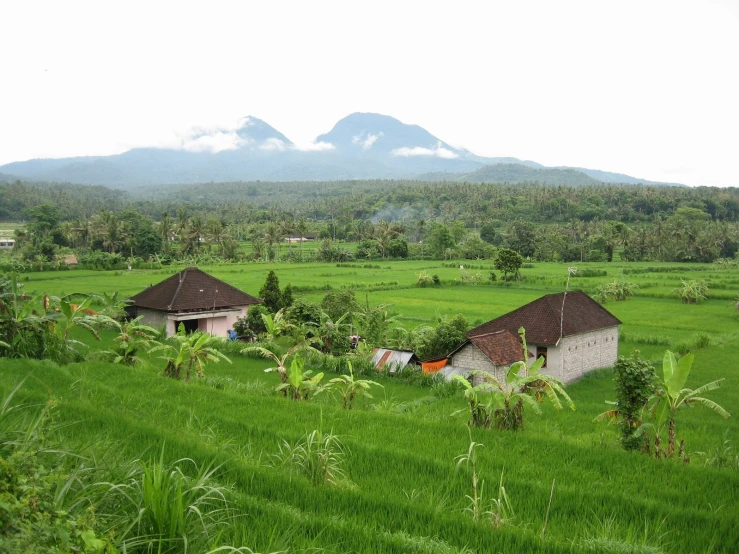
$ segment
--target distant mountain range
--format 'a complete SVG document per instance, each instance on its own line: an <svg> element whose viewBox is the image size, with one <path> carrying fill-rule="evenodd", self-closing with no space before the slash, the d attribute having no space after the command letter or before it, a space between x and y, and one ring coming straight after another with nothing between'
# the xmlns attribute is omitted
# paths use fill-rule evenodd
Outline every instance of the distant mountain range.
<svg viewBox="0 0 739 554"><path fill-rule="evenodd" d="M136 148L117 155L19 161L0 166L0 181L19 179L105 185L124 189L159 184L265 180L281 181L372 179L414 179L483 182L509 182L534 181L554 185L568 184L573 186L606 183L616 183L660 185L673 183L657 183L621 174L581 168L560 167L550 168L534 162L510 157L488 158L451 146L417 125L409 125L389 116L371 113L354 113L342 119L327 133L321 135L309 146L301 148L264 121L252 116L244 117L235 128L193 132L176 148Z"/></svg>

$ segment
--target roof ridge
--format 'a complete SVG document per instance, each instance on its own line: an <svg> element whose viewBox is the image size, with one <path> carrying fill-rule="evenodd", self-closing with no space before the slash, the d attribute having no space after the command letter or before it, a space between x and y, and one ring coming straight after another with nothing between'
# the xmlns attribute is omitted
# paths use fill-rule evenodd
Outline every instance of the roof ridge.
<svg viewBox="0 0 739 554"><path fill-rule="evenodd" d="M179 272L180 277L179 279L179 283L171 300L168 306L169 310L173 306L182 286L187 275L187 271L191 268L185 268L183 271Z"/></svg>
<svg viewBox="0 0 739 554"><path fill-rule="evenodd" d="M508 333L512 335L514 334L507 329L500 329L500 330L488 332L483 333L475 335L468 335L468 339L479 338L491 335L502 333Z"/></svg>

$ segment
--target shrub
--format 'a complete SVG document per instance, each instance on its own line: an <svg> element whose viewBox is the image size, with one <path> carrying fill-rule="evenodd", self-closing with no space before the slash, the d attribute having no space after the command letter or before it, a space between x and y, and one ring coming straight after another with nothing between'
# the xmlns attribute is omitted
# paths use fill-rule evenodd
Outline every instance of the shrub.
<svg viewBox="0 0 739 554"><path fill-rule="evenodd" d="M319 430L314 430L292 444L284 439L279 445L277 454L272 455L273 465L287 469L305 477L313 486L346 484L350 483L344 468L347 456L347 451L339 437L332 433L325 433Z"/></svg>
<svg viewBox="0 0 739 554"><path fill-rule="evenodd" d="M421 288L426 288L434 286L434 278L424 271L421 271L417 277L417 286Z"/></svg>
<svg viewBox="0 0 739 554"><path fill-rule="evenodd" d="M626 450L637 450L643 445L643 438L639 436L635 437L635 433L642 423L642 411L648 400L655 390L655 376L654 367L647 361L638 358L638 350L630 357L619 357L615 367L615 390L617 399L615 403L616 408L599 415L595 420L610 419L618 426L621 436L620 442Z"/></svg>
<svg viewBox="0 0 739 554"><path fill-rule="evenodd" d="M678 295L684 304L697 304L698 302L707 298L708 286L704 280L697 280L691 279L689 280L681 279L681 286L673 289L672 293Z"/></svg>
<svg viewBox="0 0 739 554"><path fill-rule="evenodd" d="M595 298L599 303L605 303L610 300L617 301L625 301L631 297L639 287L637 284L627 281L614 280L613 282L600 285L597 288Z"/></svg>

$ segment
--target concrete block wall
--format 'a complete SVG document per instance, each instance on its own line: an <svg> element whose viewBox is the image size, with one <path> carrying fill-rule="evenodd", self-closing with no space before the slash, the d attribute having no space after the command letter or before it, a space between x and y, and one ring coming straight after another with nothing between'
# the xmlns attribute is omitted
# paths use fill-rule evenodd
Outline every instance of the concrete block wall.
<svg viewBox="0 0 739 554"><path fill-rule="evenodd" d="M618 355L618 326L605 329L562 338L560 342L560 349L562 360L562 375L561 380L566 383L579 379L588 372L595 369L612 366L616 363Z"/></svg>
<svg viewBox="0 0 739 554"><path fill-rule="evenodd" d="M475 370L487 371L499 379L504 378L506 368L501 366L495 366L474 344L467 344L458 352L452 356L451 365L457 369L470 371ZM473 377L473 386L482 383L482 376L477 375Z"/></svg>

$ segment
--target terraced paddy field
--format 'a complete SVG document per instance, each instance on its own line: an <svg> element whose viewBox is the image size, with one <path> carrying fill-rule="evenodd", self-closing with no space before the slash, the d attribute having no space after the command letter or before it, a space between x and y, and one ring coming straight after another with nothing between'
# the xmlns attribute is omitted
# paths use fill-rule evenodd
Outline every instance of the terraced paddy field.
<svg viewBox="0 0 739 554"><path fill-rule="evenodd" d="M216 478L231 486L240 517L229 531L230 544L260 552L613 552L734 553L739 543L739 469L735 461L718 468L705 462L718 454L731 461L739 448L739 313L731 302L739 292L738 270L650 263L646 264L574 264L608 271L606 276L571 279L570 287L592 292L597 285L619 276L640 284L639 297L606 305L622 322L621 354L637 349L648 359L660 359L665 350L707 335L707 346L697 350L688 388L721 378L726 382L709 396L736 417L725 420L700 407L679 413L678 436L686 441L690 464L659 460L619 449L615 428L591 422L614 396L612 371L603 369L567 387L577 410L556 412L547 404L541 417L527 411L524 430L515 433L467 428L465 414L451 415L466 405L460 394L446 395L443 391L381 376L373 399L360 399L353 410L344 410L335 398L320 395L309 402L292 402L271 392L278 378L263 371L269 363L233 354L232 362L208 365L205 378L187 384L161 377L162 362L152 355L147 365L131 369L96 360L61 367L45 361L0 360L0 393L26 378L18 398L40 402L55 398L64 441L80 452L95 450L124 457L157 458L162 450L167 461L183 458L220 465ZM510 284L455 285L462 272L488 274L489 262L435 262L373 262L366 264L258 264L213 266L203 270L256 295L269 269L275 269L282 285L292 282L300 294L317 301L327 288L354 287L359 301L391 305L405 327L433 323L438 316L463 314L472 322L488 320L543 295L564 289L567 265L542 263L522 270L524 281ZM316 428L339 435L346 448L346 481L336 486L316 485L276 462L283 439L293 443ZM134 293L170 275L176 268L159 271L103 272L76 271L23 274L24 290L35 293L110 292ZM489 514L476 522L468 511L472 480L470 467L457 467L456 457L468 451L470 440L480 443L477 464L487 511L498 494L501 471L514 516L502 526L491 525ZM684 278L705 278L711 288L708 301L686 306L670 293ZM414 285L421 270L440 276L442 287L419 289ZM104 332L102 343L90 343L93 350L109 347L113 335Z"/></svg>

